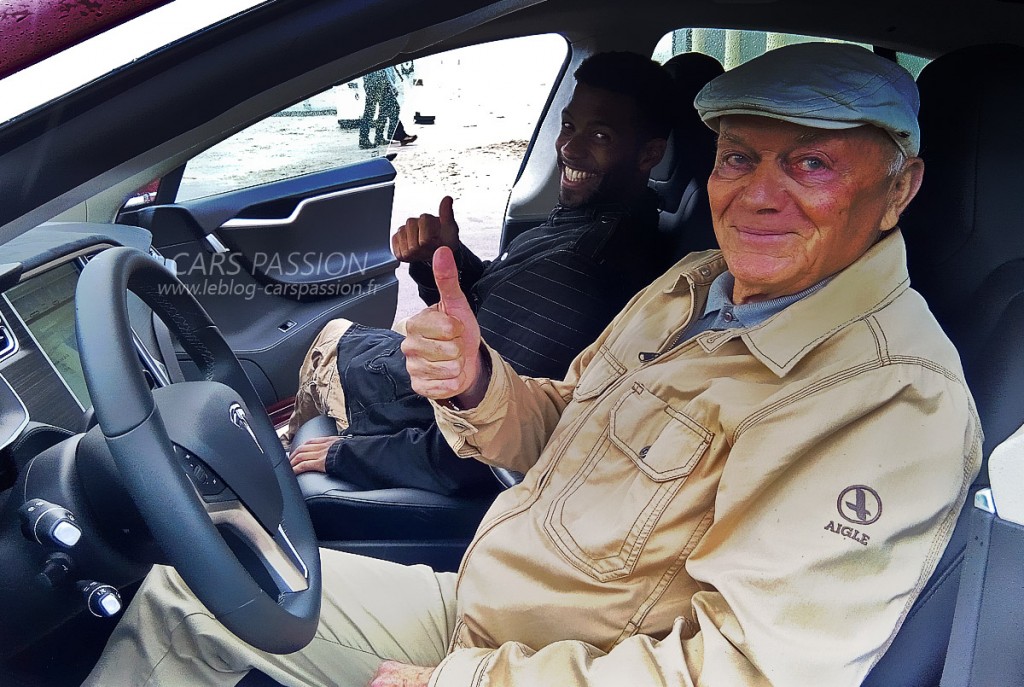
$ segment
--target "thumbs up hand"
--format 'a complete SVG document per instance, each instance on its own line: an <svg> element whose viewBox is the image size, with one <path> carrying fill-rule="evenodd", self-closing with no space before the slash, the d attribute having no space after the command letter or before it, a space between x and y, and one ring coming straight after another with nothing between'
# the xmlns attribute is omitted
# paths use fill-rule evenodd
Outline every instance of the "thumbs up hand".
<svg viewBox="0 0 1024 687"><path fill-rule="evenodd" d="M402 346L413 389L423 397L439 400L458 397L459 406L466 409L477 406L486 391L490 375L483 358L480 331L476 318L460 286L453 254L448 247L440 247L433 256L433 272L441 299L438 304L422 311L408 320L406 326L407 334Z"/></svg>
<svg viewBox="0 0 1024 687"><path fill-rule="evenodd" d="M414 262L430 260L437 248L446 246L454 250L459 245L459 228L455 220L453 210L453 199L449 196L445 196L440 203L438 216L423 214L417 218L409 218L403 226L399 227L392 239L392 249L395 256L401 262Z"/></svg>

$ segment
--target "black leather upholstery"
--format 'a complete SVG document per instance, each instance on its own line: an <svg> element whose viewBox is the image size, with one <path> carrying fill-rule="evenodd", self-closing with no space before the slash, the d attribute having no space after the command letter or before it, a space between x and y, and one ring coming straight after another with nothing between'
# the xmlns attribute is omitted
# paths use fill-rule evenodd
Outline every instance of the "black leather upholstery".
<svg viewBox="0 0 1024 687"><path fill-rule="evenodd" d="M992 449L1024 423L1024 352L1018 340L1024 329L1024 217L1019 200L1024 194L1024 178L1017 168L1024 142L1019 133L1019 113L1024 97L1019 75L1024 71L1024 49L1017 46L977 46L950 53L927 65L918 80L922 100L920 118L926 169L923 187L901 222L907 244L912 286L928 300L931 309L960 352L967 381L975 398L985 435L983 467L974 488L987 485L987 458ZM948 644L966 544L971 503L970 497L941 562L891 647L864 684L871 687L938 685Z"/></svg>
<svg viewBox="0 0 1024 687"><path fill-rule="evenodd" d="M304 443L309 439L334 435L338 434L335 421L326 415L319 415L309 420L297 429L291 443L292 447L297 447Z"/></svg>
<svg viewBox="0 0 1024 687"><path fill-rule="evenodd" d="M366 490L329 475L318 473L304 473L297 478L307 504L317 537L322 546L409 564L424 563L438 570L455 570L463 553L493 497L493 493L471 498L456 498L410 488ZM319 415L301 426L292 440L296 447L310 438L337 434L334 420Z"/></svg>
<svg viewBox="0 0 1024 687"><path fill-rule="evenodd" d="M652 171L649 185L659 196L661 210L659 224L661 230L675 236L675 257L679 258L691 252L717 247L712 227L706 191L706 182L713 165L716 145L714 132L701 121L693 105L693 100L704 85L724 71L721 65L715 58L699 53L683 53L670 59L664 64L675 80L679 115L670 135L665 155L662 160Z"/></svg>
<svg viewBox="0 0 1024 687"><path fill-rule="evenodd" d="M1020 108L1024 103L1020 77L1024 61L1024 47L1005 45L971 47L941 57L925 68L918 81L922 94L921 120L926 168L923 188L902 222L908 245L912 284L928 300L936 316L961 353L968 382L975 397L986 435L985 455L1019 427L1024 416L1024 358L1015 339L1020 330L1009 327L1024 314L1024 207L1024 175L1020 173L1018 151L1024 152L1024 140L1019 136Z"/></svg>
<svg viewBox="0 0 1024 687"><path fill-rule="evenodd" d="M349 484L340 479L320 473L305 473L299 476L299 484L314 521L319 540L347 540L406 539L413 542L442 539L467 539L472 536L484 512L492 500L492 494L482 498L455 498L413 488L391 488L367 490Z"/></svg>

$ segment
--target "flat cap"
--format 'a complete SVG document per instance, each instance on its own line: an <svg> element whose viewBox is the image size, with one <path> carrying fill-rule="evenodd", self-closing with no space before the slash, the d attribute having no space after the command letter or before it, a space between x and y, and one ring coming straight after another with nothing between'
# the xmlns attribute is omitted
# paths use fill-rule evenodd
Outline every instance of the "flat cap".
<svg viewBox="0 0 1024 687"><path fill-rule="evenodd" d="M694 103L702 120L711 128L717 130L717 119L723 116L739 114L769 117L813 128L844 129L865 125L873 125L885 131L909 157L916 156L920 149L920 130L917 118L920 101L917 87L911 74L896 63L857 45L815 42L790 45L769 51L713 79L696 96Z"/></svg>

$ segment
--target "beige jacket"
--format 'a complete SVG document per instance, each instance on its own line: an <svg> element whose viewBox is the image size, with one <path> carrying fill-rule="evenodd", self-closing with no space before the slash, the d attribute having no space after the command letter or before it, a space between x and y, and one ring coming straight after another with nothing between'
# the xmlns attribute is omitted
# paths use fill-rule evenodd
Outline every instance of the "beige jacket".
<svg viewBox="0 0 1024 687"><path fill-rule="evenodd" d="M458 578L458 622L450 654L434 673L431 686L505 685L519 687L700 685L709 687L859 685L890 642L942 553L980 462L981 431L956 352L908 281L903 238L896 230L821 289L751 330L708 331L672 349L679 332L704 306L710 283L726 267L719 252L690 255L634 299L573 365L565 381L519 378L492 352L494 372L484 401L473 411L435 410L441 427L458 454L528 473L522 484L499 495L464 558Z"/></svg>

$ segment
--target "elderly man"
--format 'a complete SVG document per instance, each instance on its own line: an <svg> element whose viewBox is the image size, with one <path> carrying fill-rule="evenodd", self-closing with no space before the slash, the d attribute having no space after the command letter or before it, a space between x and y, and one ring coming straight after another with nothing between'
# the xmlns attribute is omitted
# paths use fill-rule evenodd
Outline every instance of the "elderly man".
<svg viewBox="0 0 1024 687"><path fill-rule="evenodd" d="M943 550L980 460L980 432L956 353L908 282L902 238L895 223L921 184L915 85L902 68L854 45L812 44L775 50L714 80L695 101L704 120L720 134L717 161L708 186L720 251L690 255L637 296L575 363L564 382L519 377L482 342L447 248L439 249L433 264L442 304L411 319L404 347L414 388L435 400L438 423L459 455L527 472L524 482L499 496L467 553L458 578L325 551L324 570L342 573L352 589L331 589L317 640L297 655L273 658L246 649L203 612L172 573L153 574L112 649L141 661L136 649L168 679L194 655L225 670L254 664L288 683L391 686L684 685L859 685L888 645ZM200 623L181 630L183 614Z"/></svg>

